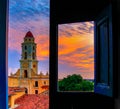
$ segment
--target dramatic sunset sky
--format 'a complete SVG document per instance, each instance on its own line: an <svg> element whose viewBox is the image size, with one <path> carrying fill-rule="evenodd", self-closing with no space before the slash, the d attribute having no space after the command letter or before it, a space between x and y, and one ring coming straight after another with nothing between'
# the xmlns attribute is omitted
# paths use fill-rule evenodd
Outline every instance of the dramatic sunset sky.
<svg viewBox="0 0 120 109"><path fill-rule="evenodd" d="M8 69L9 74L12 73L10 72L15 73L20 66L19 60L21 59L21 43L22 43L26 33L30 30L33 34L35 38L35 42L37 43L37 58L39 62L38 73L41 71L45 73L50 70L49 69L49 13L49 0L10 0L9 3L9 28L8 57L8 63L9 71ZM61 78L64 76L69 75L67 74L77 73L81 74L84 78L92 78L94 77L93 73L94 71L93 46L93 22L83 22L81 23L65 24L57 26L60 28L58 29L59 35L59 63L58 70L59 78Z"/></svg>
<svg viewBox="0 0 120 109"><path fill-rule="evenodd" d="M49 53L49 16L49 0L9 0L9 39L8 46L9 44L8 58L8 62L9 72L15 73L20 66L19 60L21 59L21 43L22 43L26 33L27 32L30 30L33 34L35 38L35 42L37 43L37 58L39 61L39 73L41 70L44 74L45 73L49 70L49 61L48 57Z"/></svg>
<svg viewBox="0 0 120 109"><path fill-rule="evenodd" d="M58 48L59 54L59 67L58 65L59 78L61 78L67 75L74 74L74 73L79 74L84 78L87 79L93 79L94 77L94 41L93 37L94 35L93 31L94 27L94 22L82 22L80 23L75 23L65 24L61 24L58 26L59 46L59 50Z"/></svg>

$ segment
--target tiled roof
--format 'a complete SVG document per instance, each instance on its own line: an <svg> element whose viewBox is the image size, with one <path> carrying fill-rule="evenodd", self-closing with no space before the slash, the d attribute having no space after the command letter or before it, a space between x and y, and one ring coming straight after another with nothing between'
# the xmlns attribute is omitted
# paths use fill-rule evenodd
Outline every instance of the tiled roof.
<svg viewBox="0 0 120 109"><path fill-rule="evenodd" d="M23 95L23 96L17 99L16 98L15 104L16 104L20 105L14 109L49 109L49 96L47 95L43 95L39 94L41 95L37 94L26 94L28 95Z"/></svg>
<svg viewBox="0 0 120 109"><path fill-rule="evenodd" d="M8 87L8 94L9 96L15 94L15 92L18 92L25 91L25 88L15 87Z"/></svg>

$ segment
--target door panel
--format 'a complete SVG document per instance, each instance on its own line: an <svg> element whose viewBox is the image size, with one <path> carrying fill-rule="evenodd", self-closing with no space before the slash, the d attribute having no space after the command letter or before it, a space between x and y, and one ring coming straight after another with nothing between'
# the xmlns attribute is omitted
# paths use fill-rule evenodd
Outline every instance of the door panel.
<svg viewBox="0 0 120 109"><path fill-rule="evenodd" d="M107 7L100 13L95 22L95 45L94 43L95 47L95 90L94 88L95 92L96 93L97 93L112 97L113 95L113 42L112 38L113 40L112 29L112 6L110 5Z"/></svg>

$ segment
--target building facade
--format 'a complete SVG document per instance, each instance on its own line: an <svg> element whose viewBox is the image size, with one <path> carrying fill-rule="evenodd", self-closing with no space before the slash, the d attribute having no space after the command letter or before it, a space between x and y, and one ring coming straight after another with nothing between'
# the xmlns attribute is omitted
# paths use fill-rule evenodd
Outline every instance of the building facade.
<svg viewBox="0 0 120 109"><path fill-rule="evenodd" d="M26 88L25 93L30 94L38 94L46 92L48 89L49 91L49 76L48 72L45 74L42 73L42 71L39 75L38 72L38 61L36 55L36 46L35 39L31 31L28 31L25 36L24 38L24 42L22 44L22 50L20 62L20 69L18 69L16 73L12 74L8 77L8 87L15 87Z"/></svg>

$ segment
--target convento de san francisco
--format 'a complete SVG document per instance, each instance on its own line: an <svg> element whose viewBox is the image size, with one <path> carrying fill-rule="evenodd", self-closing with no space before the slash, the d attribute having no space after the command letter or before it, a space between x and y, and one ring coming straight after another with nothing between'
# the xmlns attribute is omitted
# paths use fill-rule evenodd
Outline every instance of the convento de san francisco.
<svg viewBox="0 0 120 109"><path fill-rule="evenodd" d="M11 73L9 77L8 75L8 96L9 104L8 104L11 108L15 106L15 101L21 97L27 95L32 95L32 99L34 99L34 95L49 95L49 74L47 71L46 74L41 73L43 72L38 73L38 62L37 58L36 53L37 44L35 43L35 39L31 31L28 31L25 36L24 39L23 43L21 45L22 49L21 58L19 62L20 62L20 68L15 73Z"/></svg>

